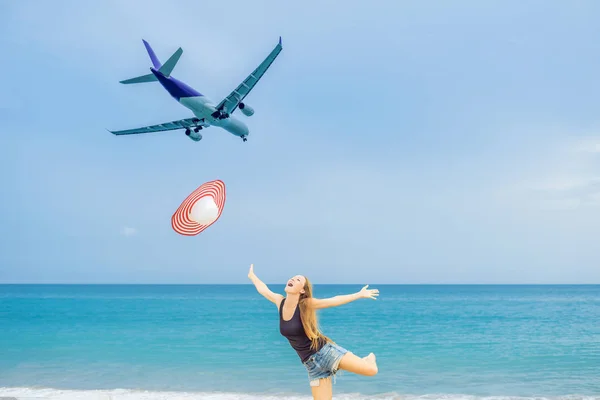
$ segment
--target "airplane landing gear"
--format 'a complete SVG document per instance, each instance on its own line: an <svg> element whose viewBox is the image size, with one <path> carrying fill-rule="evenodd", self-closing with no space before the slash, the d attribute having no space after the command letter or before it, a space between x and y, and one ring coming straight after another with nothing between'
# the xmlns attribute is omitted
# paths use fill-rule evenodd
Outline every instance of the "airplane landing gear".
<svg viewBox="0 0 600 400"><path fill-rule="evenodd" d="M242 136L242 139L245 143L247 141L247 137L246 136Z"/></svg>
<svg viewBox="0 0 600 400"><path fill-rule="evenodd" d="M194 132L198 133L196 132L198 132L202 129L204 128L202 126L198 126L194 128Z"/></svg>
<svg viewBox="0 0 600 400"><path fill-rule="evenodd" d="M222 111L220 110L218 110L213 113L210 115L214 118L221 120L229 118L230 114Z"/></svg>

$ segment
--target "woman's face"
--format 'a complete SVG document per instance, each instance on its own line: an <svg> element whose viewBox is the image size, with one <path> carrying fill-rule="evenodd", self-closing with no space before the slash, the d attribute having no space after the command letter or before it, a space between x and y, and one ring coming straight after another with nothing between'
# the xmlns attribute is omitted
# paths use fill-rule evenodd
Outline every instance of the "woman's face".
<svg viewBox="0 0 600 400"><path fill-rule="evenodd" d="M306 281L305 277L301 275L297 275L288 280L288 281L285 288L285 292L289 294L300 294L304 293L304 288Z"/></svg>

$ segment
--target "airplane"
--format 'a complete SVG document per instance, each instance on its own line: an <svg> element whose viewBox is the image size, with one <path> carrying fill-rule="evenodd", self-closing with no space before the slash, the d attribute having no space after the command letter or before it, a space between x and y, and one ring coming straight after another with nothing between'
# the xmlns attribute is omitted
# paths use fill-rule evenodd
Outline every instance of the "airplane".
<svg viewBox="0 0 600 400"><path fill-rule="evenodd" d="M217 105L208 98L186 84L174 78L171 74L183 51L180 46L164 64L161 63L148 42L142 39L153 66L150 74L120 81L123 84L134 84L158 81L169 93L174 99L193 113L194 117L139 128L115 131L108 131L116 135L126 135L178 130L185 129L185 133L191 140L198 142L203 138L199 131L210 126L216 126L222 128L246 142L249 134L249 129L245 123L231 115L238 107L245 116L249 117L254 114L254 109L245 103L243 101L272 64L282 50L281 36L277 45L258 67L234 90Z"/></svg>

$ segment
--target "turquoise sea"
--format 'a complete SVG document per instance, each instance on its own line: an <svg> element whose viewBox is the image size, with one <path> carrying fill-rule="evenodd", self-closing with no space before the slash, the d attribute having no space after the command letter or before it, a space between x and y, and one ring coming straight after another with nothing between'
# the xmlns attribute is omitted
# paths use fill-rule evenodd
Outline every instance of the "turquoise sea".
<svg viewBox="0 0 600 400"><path fill-rule="evenodd" d="M107 399L311 399L307 376L295 352L278 332L278 318L276 306L261 297L251 285L0 285L0 396L60 396L65 399L93 398L102 394ZM536 285L371 285L380 290L379 300L363 300L319 312L321 328L339 344L362 357L373 351L378 356L379 374L371 378L342 373L334 386L334 399L476 399L490 396L559 399L600 399L600 285L561 286ZM356 292L363 285L315 285L316 298ZM269 285L271 289L283 293L284 284Z"/></svg>

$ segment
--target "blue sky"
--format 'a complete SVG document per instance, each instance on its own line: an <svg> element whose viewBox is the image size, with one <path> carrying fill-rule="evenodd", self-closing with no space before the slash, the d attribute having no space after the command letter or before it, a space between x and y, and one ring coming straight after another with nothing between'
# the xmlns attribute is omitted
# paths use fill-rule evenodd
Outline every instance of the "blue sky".
<svg viewBox="0 0 600 400"><path fill-rule="evenodd" d="M210 3L191 1L99 1L21 1L0 4L3 89L0 94L2 209L0 213L0 282L73 283L247 283L247 266L254 262L257 275L267 282L282 282L298 272L320 283L600 283L600 31L598 2L488 1L422 2L377 1L373 3L308 1L300 3L273 1ZM247 122L251 130L248 142L212 127L197 144L180 132L116 138L104 129L124 129L191 116L156 83L125 87L117 81L147 73L151 64L140 39L147 39L163 62L179 45L185 51L172 75L219 102L272 50L282 35L284 50L246 101L257 111ZM221 178L227 186L227 202L220 220L197 237L181 237L172 230L169 219L184 198L203 182Z"/></svg>

